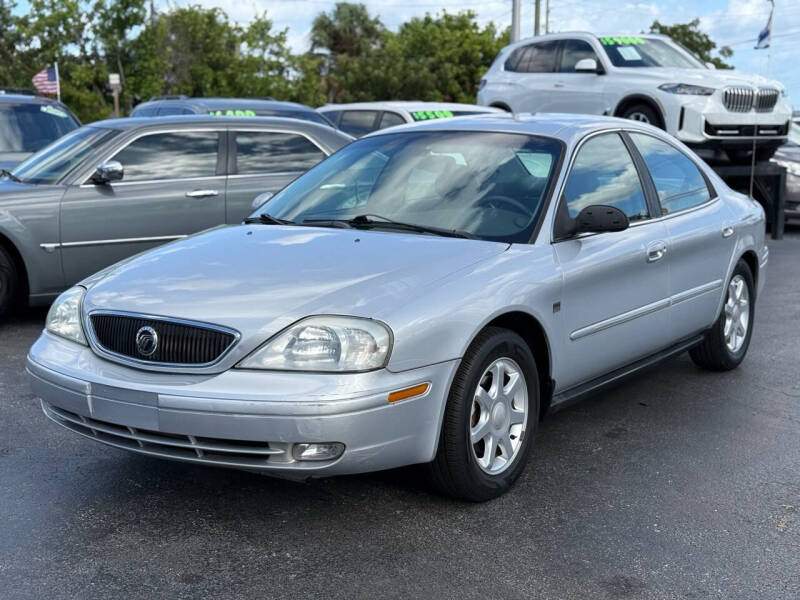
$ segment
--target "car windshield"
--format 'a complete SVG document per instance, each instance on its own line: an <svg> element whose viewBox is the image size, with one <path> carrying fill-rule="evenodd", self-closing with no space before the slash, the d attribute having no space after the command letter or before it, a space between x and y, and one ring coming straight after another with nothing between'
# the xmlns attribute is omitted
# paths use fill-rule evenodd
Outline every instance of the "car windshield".
<svg viewBox="0 0 800 600"><path fill-rule="evenodd" d="M601 37L600 41L612 64L617 67L658 67L704 69L704 64L679 47L665 40L654 38L632 37L625 36L621 37Z"/></svg>
<svg viewBox="0 0 800 600"><path fill-rule="evenodd" d="M0 106L0 152L18 153L30 153L35 152L67 133L75 129L79 126L71 114L54 105L34 103L14 104L2 102Z"/></svg>
<svg viewBox="0 0 800 600"><path fill-rule="evenodd" d="M529 242L562 152L562 144L555 139L518 134L479 132L409 132L368 137L352 143L296 180L257 211L254 216L265 211L273 217L301 223L307 220L349 220L361 215L445 230L456 230L486 240L513 242Z"/></svg>
<svg viewBox="0 0 800 600"><path fill-rule="evenodd" d="M101 143L118 134L116 130L87 126L76 130L62 137L16 166L12 171L13 175L22 182L36 184L54 184L81 162L85 157Z"/></svg>

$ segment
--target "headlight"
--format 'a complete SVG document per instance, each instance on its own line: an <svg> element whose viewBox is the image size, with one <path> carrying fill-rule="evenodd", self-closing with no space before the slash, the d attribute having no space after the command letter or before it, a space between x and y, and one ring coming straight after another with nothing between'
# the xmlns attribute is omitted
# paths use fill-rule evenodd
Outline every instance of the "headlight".
<svg viewBox="0 0 800 600"><path fill-rule="evenodd" d="M81 317L81 306L86 289L78 285L61 294L53 303L48 312L46 319L46 331L87 346L82 326Z"/></svg>
<svg viewBox="0 0 800 600"><path fill-rule="evenodd" d="M335 372L357 372L374 370L385 366L391 350L392 334L387 326L377 321L354 317L328 316L312 316L299 321L275 336L238 364L240 368L276 370Z"/></svg>
<svg viewBox="0 0 800 600"><path fill-rule="evenodd" d="M659 86L660 90L670 93L684 95L698 95L705 96L712 95L716 89L702 86L678 83L667 83Z"/></svg>

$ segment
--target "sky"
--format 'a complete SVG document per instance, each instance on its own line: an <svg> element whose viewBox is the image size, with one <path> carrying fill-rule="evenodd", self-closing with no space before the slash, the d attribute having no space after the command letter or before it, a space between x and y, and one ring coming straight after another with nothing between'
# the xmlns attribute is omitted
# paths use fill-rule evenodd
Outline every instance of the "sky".
<svg viewBox="0 0 800 600"><path fill-rule="evenodd" d="M753 48L756 37L767 21L770 9L769 0L657 0L639 2L620 0L549 0L549 32L582 30L596 33L633 34L648 30L654 19L666 24L683 23L700 18L700 26L719 46L728 45L734 50L733 58L727 60L739 71L759 74L777 79L785 84L796 109L800 109L800 69L795 64L800 54L800 0L775 0L771 50L757 50ZM157 10L166 10L171 6L196 4L221 7L232 20L246 25L255 15L266 11L276 29L288 28L288 40L293 50L299 52L308 49L311 22L319 12L332 10L337 0L156 0ZM438 13L443 9L453 12L467 9L475 12L481 24L492 21L502 28L509 26L511 17L511 0L363 0L372 15L379 16L387 27L396 30L399 25L412 17ZM533 0L521 0L521 37L533 36ZM29 10L27 0L19 0L17 11ZM541 0L543 25L546 0Z"/></svg>
<svg viewBox="0 0 800 600"><path fill-rule="evenodd" d="M753 50L754 40L767 21L771 4L766 0L654 0L647 2L636 2L600 0L550 0L549 28L551 32L579 30L601 33L631 34L647 31L654 19L666 24L683 23L699 17L702 29L719 45L730 45L735 53L730 61L740 71L760 74L778 79L786 85L794 105L800 110L800 71L795 64L800 54L800 2L796 0L775 0L771 50ZM295 51L307 50L311 24L315 14L332 9L337 0L168 0L161 0L156 6L196 4L221 7L233 20L245 24L256 14L266 11L277 29L288 28L288 40ZM474 11L481 23L492 21L502 28L510 25L512 0L364 0L371 14L379 16L385 25L394 30L409 18L446 9L451 12L467 9ZM521 37L533 36L533 0L522 0Z"/></svg>

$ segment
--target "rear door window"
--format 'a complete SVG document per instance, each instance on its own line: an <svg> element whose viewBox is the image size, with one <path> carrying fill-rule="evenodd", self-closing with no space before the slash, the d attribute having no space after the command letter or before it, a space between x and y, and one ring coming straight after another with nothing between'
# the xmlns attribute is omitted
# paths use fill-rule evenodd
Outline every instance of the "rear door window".
<svg viewBox="0 0 800 600"><path fill-rule="evenodd" d="M515 50L506 62L506 70L522 73L550 73L555 70L556 62L556 57L559 43L557 39L528 45Z"/></svg>
<svg viewBox="0 0 800 600"><path fill-rule="evenodd" d="M324 152L306 137L292 133L237 131L236 136L236 173L241 174L260 174L305 172L326 157Z"/></svg>
<svg viewBox="0 0 800 600"><path fill-rule="evenodd" d="M342 115L339 127L341 130L356 137L360 137L376 129L375 122L379 111L359 110L344 111Z"/></svg>
<svg viewBox="0 0 800 600"><path fill-rule="evenodd" d="M655 186L663 212L667 214L700 205L710 200L711 196L706 180L695 163L683 153L669 144L650 135L628 132L644 160Z"/></svg>

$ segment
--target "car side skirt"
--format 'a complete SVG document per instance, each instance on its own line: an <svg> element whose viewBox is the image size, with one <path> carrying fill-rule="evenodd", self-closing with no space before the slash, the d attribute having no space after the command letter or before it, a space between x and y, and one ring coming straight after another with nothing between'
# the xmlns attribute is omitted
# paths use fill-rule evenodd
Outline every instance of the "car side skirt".
<svg viewBox="0 0 800 600"><path fill-rule="evenodd" d="M640 360L584 383L558 393L553 396L548 413L556 412L574 404L589 396L616 385L625 379L690 349L703 341L704 332L685 339L676 344Z"/></svg>

